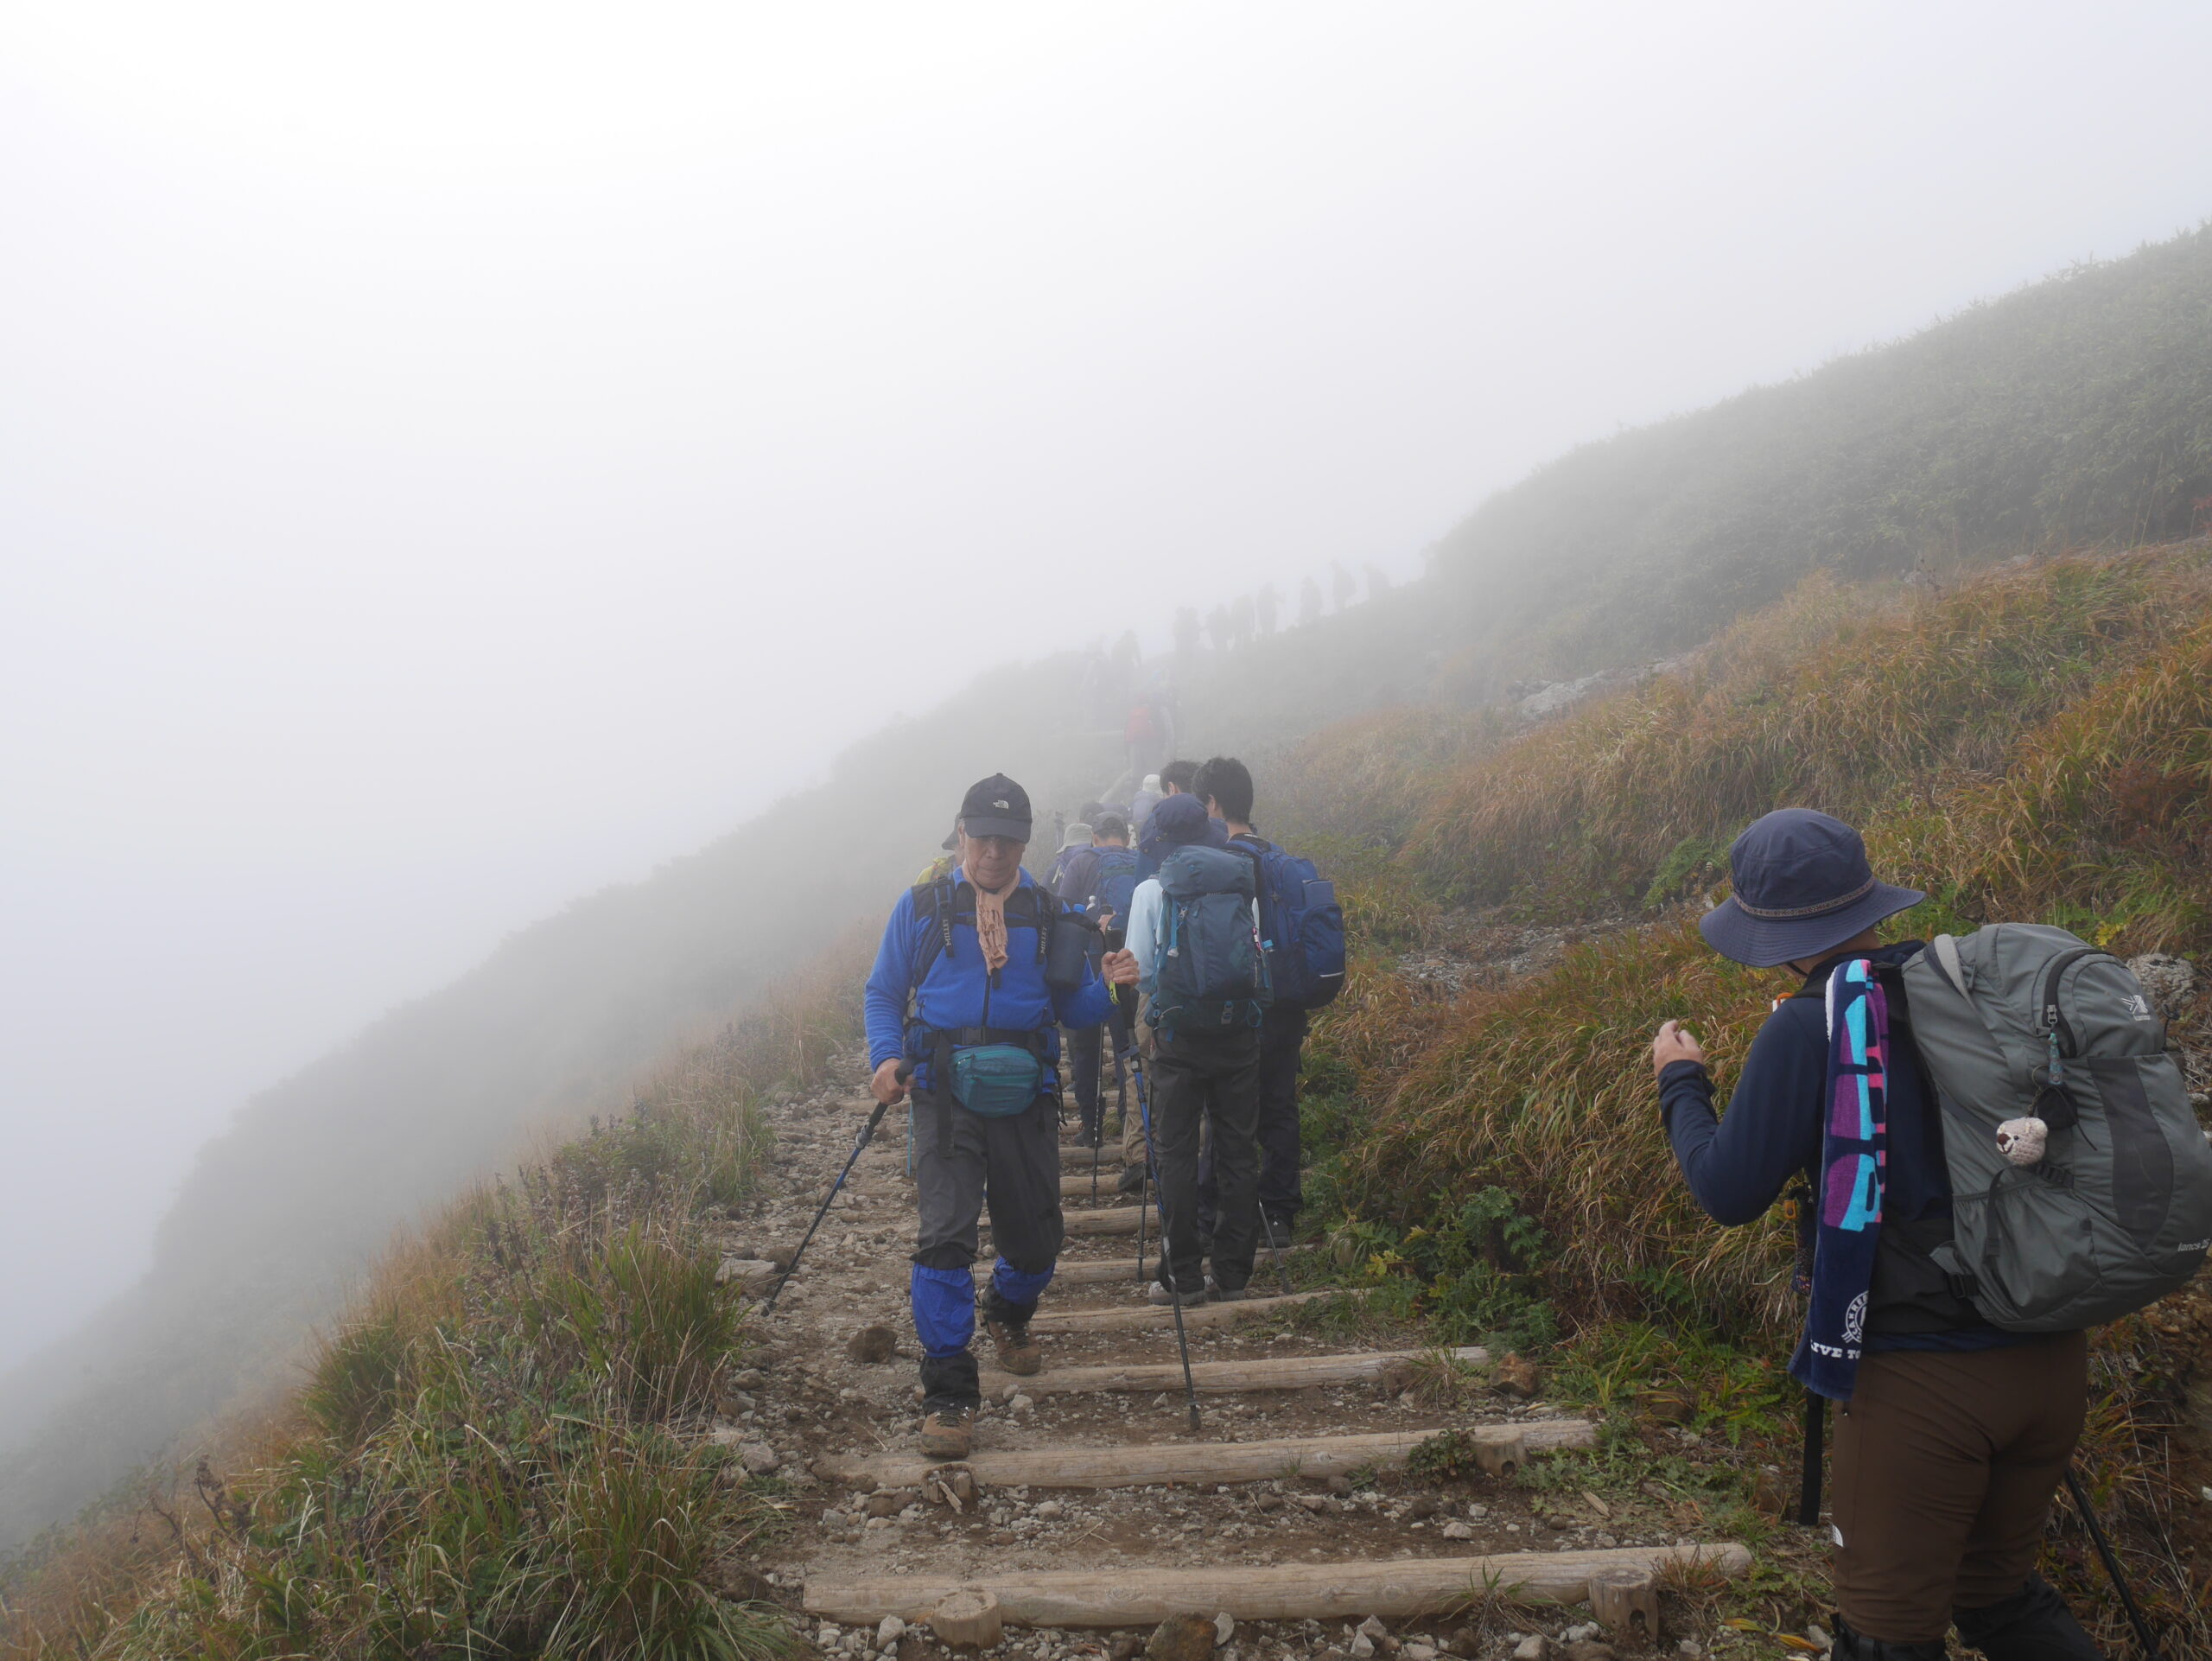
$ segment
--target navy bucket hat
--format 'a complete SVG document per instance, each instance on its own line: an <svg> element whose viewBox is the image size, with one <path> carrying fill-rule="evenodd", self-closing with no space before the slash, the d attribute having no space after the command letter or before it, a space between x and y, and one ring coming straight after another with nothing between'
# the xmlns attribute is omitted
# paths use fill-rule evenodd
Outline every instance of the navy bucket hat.
<svg viewBox="0 0 2212 1661"><path fill-rule="evenodd" d="M1700 932L1716 951L1747 965L1764 968L1821 956L1888 917L1923 901L1923 892L1883 883L1874 878L1859 832L1839 820L1815 811L1792 808L1770 812L1744 830L1729 850L1733 895L1700 919Z"/></svg>

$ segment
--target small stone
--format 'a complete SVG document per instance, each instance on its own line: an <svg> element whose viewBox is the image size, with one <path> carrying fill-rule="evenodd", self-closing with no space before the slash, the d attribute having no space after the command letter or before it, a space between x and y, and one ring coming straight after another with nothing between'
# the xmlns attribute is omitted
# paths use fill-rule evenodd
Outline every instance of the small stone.
<svg viewBox="0 0 2212 1661"><path fill-rule="evenodd" d="M1166 1619L1154 1630L1144 1648L1147 1661L1211 1661L1214 1646L1214 1622L1197 1614L1179 1614Z"/></svg>
<svg viewBox="0 0 2212 1661"><path fill-rule="evenodd" d="M1475 1537L1475 1530L1467 1524L1455 1520L1446 1524L1442 1531L1443 1537L1447 1540L1464 1541Z"/></svg>
<svg viewBox="0 0 2212 1661"><path fill-rule="evenodd" d="M1357 1633L1364 1635L1372 1640L1378 1640L1388 1635L1388 1626L1377 1617L1370 1615L1363 1620L1355 1629Z"/></svg>
<svg viewBox="0 0 2212 1661"><path fill-rule="evenodd" d="M1009 1404L1011 1412L1019 1416L1026 1416L1033 1412L1035 1405L1033 1399L1025 1394L1016 1394Z"/></svg>
<svg viewBox="0 0 2212 1661"><path fill-rule="evenodd" d="M1348 1476L1338 1474L1328 1477L1324 1485L1330 1494L1348 1498L1355 1490Z"/></svg>
<svg viewBox="0 0 2212 1661"><path fill-rule="evenodd" d="M1593 1536L1593 1544L1597 1549L1606 1550L1615 1549L1618 1543L1617 1537L1608 1531L1599 1531Z"/></svg>
<svg viewBox="0 0 2212 1661"><path fill-rule="evenodd" d="M1573 1625L1565 1629L1560 1635L1560 1642L1567 1644L1573 1644L1596 1638L1603 1629L1598 1623L1592 1621Z"/></svg>
<svg viewBox="0 0 2212 1661"><path fill-rule="evenodd" d="M1407 1661L1435 1661L1439 1651L1433 1645L1419 1642L1408 1642L1402 1646L1402 1654Z"/></svg>
<svg viewBox="0 0 2212 1661"><path fill-rule="evenodd" d="M1536 1633L1525 1636L1516 1647L1513 1655L1513 1661L1548 1661L1550 1646L1544 1634Z"/></svg>
<svg viewBox="0 0 2212 1661"><path fill-rule="evenodd" d="M768 1475L778 1470L782 1463L781 1458L770 1445L761 1442L747 1442L741 1445L739 1452L740 1461L744 1469L753 1475Z"/></svg>
<svg viewBox="0 0 2212 1661"><path fill-rule="evenodd" d="M1691 1661L1695 1661L1704 1654L1703 1647L1699 1641L1693 1639L1685 1638L1677 1644L1677 1653Z"/></svg>
<svg viewBox="0 0 2212 1661"><path fill-rule="evenodd" d="M1145 1650L1145 1639L1135 1633L1123 1632L1115 1634L1110 1640L1108 1651L1109 1661L1132 1661Z"/></svg>
<svg viewBox="0 0 2212 1661"><path fill-rule="evenodd" d="M861 1328L852 1335L846 1346L848 1357L855 1362L872 1365L887 1362L893 1358L896 1349L895 1334L887 1325L874 1324Z"/></svg>
<svg viewBox="0 0 2212 1661"><path fill-rule="evenodd" d="M1806 1629L1806 1638L1820 1650L1827 1651L1834 1647L1833 1636L1817 1624L1809 1624Z"/></svg>
<svg viewBox="0 0 2212 1661"><path fill-rule="evenodd" d="M825 1622L817 1629L817 1640L818 1645L824 1650L836 1648L842 1636L841 1629L831 1624Z"/></svg>
<svg viewBox="0 0 2212 1661"><path fill-rule="evenodd" d="M1374 1640L1364 1632L1356 1632L1349 1646L1349 1654L1358 1661L1365 1661L1375 1654L1376 1648Z"/></svg>
<svg viewBox="0 0 2212 1661"><path fill-rule="evenodd" d="M907 1503L902 1491L888 1490L875 1492L868 1496L862 1506L863 1513L871 1519L884 1519L894 1515Z"/></svg>
<svg viewBox="0 0 2212 1661"><path fill-rule="evenodd" d="M1234 1636L1235 1624L1234 1618L1225 1612L1217 1613L1213 1623L1215 1645L1218 1647L1229 1645Z"/></svg>
<svg viewBox="0 0 2212 1661"><path fill-rule="evenodd" d="M889 1649L906 1633L906 1625L901 1618L893 1615L885 1617L877 1628L876 1641L879 1649Z"/></svg>
<svg viewBox="0 0 2212 1661"><path fill-rule="evenodd" d="M1055 1521L1065 1516L1065 1506L1062 1502L1056 1500L1049 1500L1039 1503L1034 1509L1034 1516L1041 1521Z"/></svg>
<svg viewBox="0 0 2212 1661"><path fill-rule="evenodd" d="M766 1375L758 1369L748 1368L738 1371L731 1375L728 1380L730 1385L740 1390L753 1391L761 1388L766 1383Z"/></svg>
<svg viewBox="0 0 2212 1661"><path fill-rule="evenodd" d="M1567 1644L1565 1648L1566 1661L1615 1661L1615 1651L1611 1645L1593 1639L1585 1639Z"/></svg>
<svg viewBox="0 0 2212 1661"><path fill-rule="evenodd" d="M999 1546L1007 1546L1015 1543L1016 1537L1010 1529L1001 1529L994 1531L989 1537L992 1544Z"/></svg>
<svg viewBox="0 0 2212 1661"><path fill-rule="evenodd" d="M1499 1393L1522 1399L1532 1398L1537 1392L1540 1380L1538 1371L1533 1364L1516 1353L1510 1353L1494 1365L1491 1379L1492 1388Z"/></svg>

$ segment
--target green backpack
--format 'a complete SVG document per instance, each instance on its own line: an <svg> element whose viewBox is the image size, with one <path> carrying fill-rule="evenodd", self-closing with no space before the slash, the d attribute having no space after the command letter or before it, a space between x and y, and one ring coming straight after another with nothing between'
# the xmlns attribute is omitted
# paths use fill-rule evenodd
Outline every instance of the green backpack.
<svg viewBox="0 0 2212 1661"><path fill-rule="evenodd" d="M1953 1196L1953 1237L1928 1253L1990 1322L2022 1332L2069 1331L2103 1322L2139 1308L2187 1282L2212 1248L2212 1148L2194 1114L2182 1072L2166 1049L2164 1024L2133 975L2121 961L2057 927L2004 923L1961 937L1939 936L1901 970L1913 1041L1940 1102L1945 1155ZM2012 1155L2004 1146L2029 1118L2042 1123ZM2022 1162L2035 1135L2045 1136L2040 1159Z"/></svg>

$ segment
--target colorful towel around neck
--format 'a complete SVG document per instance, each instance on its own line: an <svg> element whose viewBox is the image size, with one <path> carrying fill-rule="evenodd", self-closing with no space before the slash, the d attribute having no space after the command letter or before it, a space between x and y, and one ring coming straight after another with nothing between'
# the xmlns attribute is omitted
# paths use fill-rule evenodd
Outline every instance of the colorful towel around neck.
<svg viewBox="0 0 2212 1661"><path fill-rule="evenodd" d="M1881 1226L1886 1156L1885 1068L1889 1050L1888 1003L1869 959L1854 959L1838 965L1828 981L1826 1001L1827 1033L1827 1117L1816 1200L1819 1209L1811 1293L1804 1332L1789 1371L1809 1390L1833 1401L1850 1400L1864 1341L1865 1321Z"/></svg>

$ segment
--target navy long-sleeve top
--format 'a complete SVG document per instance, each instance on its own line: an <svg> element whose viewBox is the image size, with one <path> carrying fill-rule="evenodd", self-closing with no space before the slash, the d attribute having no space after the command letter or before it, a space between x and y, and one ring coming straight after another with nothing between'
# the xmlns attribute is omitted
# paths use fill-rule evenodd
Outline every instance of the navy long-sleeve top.
<svg viewBox="0 0 2212 1661"><path fill-rule="evenodd" d="M1860 954L1834 953L1807 976L1804 996L1783 1001L1760 1028L1745 1060L1725 1116L1716 1117L1711 1075L1701 1063L1678 1060L1663 1070L1659 1083L1663 1121L1680 1168L1697 1202L1717 1222L1734 1227L1763 1216L1794 1177L1815 1177L1823 1151L1828 1048L1823 990L1834 966L1856 954L1882 964L1900 964L1920 950L1920 942L1906 942ZM1936 1104L1929 1100L1918 1066L1901 1054L1885 1073L1888 1158L1884 1171L1883 1223L1910 1223L1948 1217L1952 1205ZM1982 1348L2016 1341L2017 1336L1979 1322L1953 1331L1914 1334L1869 1333L1869 1348Z"/></svg>
<svg viewBox="0 0 2212 1661"><path fill-rule="evenodd" d="M935 921L920 914L913 889L901 895L887 922L863 1000L872 1068L892 1058L912 1057L923 1063L916 1083L925 1089L931 1085L921 1032L986 1028L1044 1033L1049 1062L1057 1069L1059 1025L1077 1029L1101 1025L1111 1012L1111 990L1088 963L1081 986L1065 991L1046 983L1033 926L1008 919L1007 962L995 973L987 970L969 909L955 928L950 954L936 950L941 939ZM1024 870L1019 886L1037 889L1039 903L1058 904ZM969 888L965 875L956 875L957 888ZM912 1028L907 1020L910 998L915 1013Z"/></svg>

